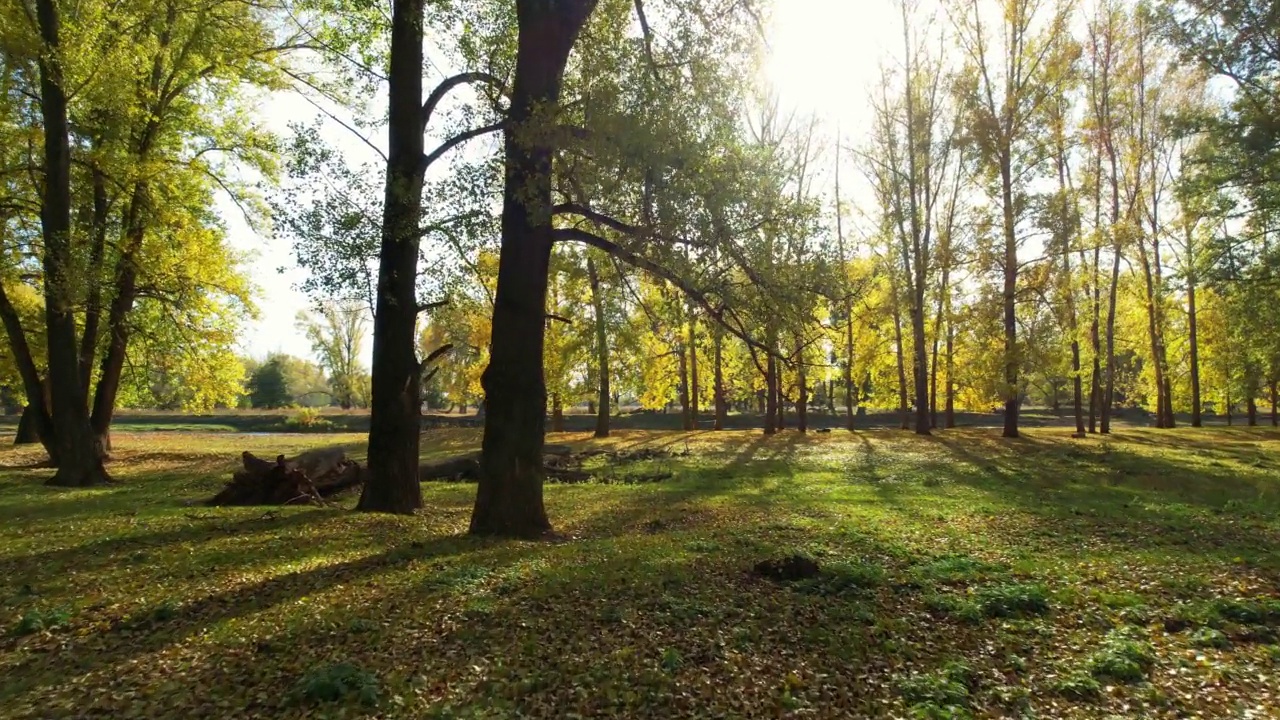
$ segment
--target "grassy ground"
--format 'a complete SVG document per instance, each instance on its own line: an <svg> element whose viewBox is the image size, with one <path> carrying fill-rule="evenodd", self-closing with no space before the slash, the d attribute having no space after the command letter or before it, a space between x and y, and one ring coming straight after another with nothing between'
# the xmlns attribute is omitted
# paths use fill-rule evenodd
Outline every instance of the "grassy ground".
<svg viewBox="0 0 1280 720"><path fill-rule="evenodd" d="M1280 717L1280 434L1267 430L1127 430L1108 440L1072 441L1065 430L1041 429L1011 443L986 430L958 430L925 440L900 432L763 437L757 433L622 433L610 446L662 445L691 455L653 462L677 473L665 484L548 486L546 504L564 542L538 543L476 540L464 536L473 486L425 485L427 509L413 518L357 516L348 497L337 507L211 509L192 504L215 493L244 448L270 455L341 441L359 456L360 435L118 434L112 487L73 491L45 488L36 449L0 450L0 695L0 717L39 717L629 717ZM818 558L825 572L816 580L780 584L750 575L756 561L799 552ZM475 446L475 430L429 432L428 454L444 455ZM556 437L590 446L584 434Z"/></svg>

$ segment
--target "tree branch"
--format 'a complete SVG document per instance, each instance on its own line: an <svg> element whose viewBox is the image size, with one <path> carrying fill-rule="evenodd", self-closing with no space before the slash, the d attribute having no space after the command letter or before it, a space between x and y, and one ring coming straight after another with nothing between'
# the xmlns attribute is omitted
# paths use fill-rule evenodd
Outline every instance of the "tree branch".
<svg viewBox="0 0 1280 720"><path fill-rule="evenodd" d="M501 93L505 94L505 88L501 80L490 73L475 71L457 74L442 81L432 92L423 106L421 118L421 128L424 133L432 117L439 104L450 91L461 85L471 83L486 83L497 89Z"/></svg>

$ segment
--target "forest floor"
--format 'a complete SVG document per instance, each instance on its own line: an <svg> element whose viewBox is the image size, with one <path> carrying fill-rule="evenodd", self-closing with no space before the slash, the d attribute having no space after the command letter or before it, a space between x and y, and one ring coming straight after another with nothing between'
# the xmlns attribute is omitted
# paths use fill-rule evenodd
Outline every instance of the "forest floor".
<svg viewBox="0 0 1280 720"><path fill-rule="evenodd" d="M565 717L1280 717L1280 434L1268 429L1219 429L1125 430L1107 439L1072 440L1067 429L1037 429L1012 442L989 430L955 430L927 439L896 431L814 434L626 432L600 443L582 434L556 435L552 441L619 448L656 446L690 454L604 472L607 483L547 486L547 509L562 538L552 543L484 540L465 537L474 485L425 483L426 508L413 518L352 514L353 495L330 507L208 508L198 504L220 489L245 449L267 456L337 442L362 455L360 435L241 435L230 433L117 433L113 486L82 490L47 489L38 449L0 449L0 714L14 718ZM817 559L823 570L817 578L785 583L754 576L755 563L798 553ZM477 430L429 430L423 455L441 457L475 447ZM625 484L626 472L673 471L667 483Z"/></svg>

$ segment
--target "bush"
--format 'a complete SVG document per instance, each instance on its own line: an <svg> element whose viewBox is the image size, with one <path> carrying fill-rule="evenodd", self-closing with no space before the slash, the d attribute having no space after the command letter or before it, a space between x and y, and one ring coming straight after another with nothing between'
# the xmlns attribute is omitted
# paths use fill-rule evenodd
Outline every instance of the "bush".
<svg viewBox="0 0 1280 720"><path fill-rule="evenodd" d="M1156 661L1149 643L1134 639L1123 634L1112 633L1107 639L1100 650L1092 655L1088 665L1090 674L1097 678L1107 678L1121 682L1136 682L1142 680Z"/></svg>
<svg viewBox="0 0 1280 720"><path fill-rule="evenodd" d="M1054 691L1059 695L1065 698L1077 701L1086 701L1095 700L1101 697L1101 686L1095 678L1088 674L1078 672L1059 679L1054 685Z"/></svg>
<svg viewBox="0 0 1280 720"><path fill-rule="evenodd" d="M1020 584L1006 584L982 589L977 594L979 606L984 616L991 618L1019 618L1046 614L1050 609L1047 591L1043 585Z"/></svg>
<svg viewBox="0 0 1280 720"><path fill-rule="evenodd" d="M318 409L309 407L304 407L299 409L284 422L287 428L297 431L326 431L336 427L332 421L324 417Z"/></svg>
<svg viewBox="0 0 1280 720"><path fill-rule="evenodd" d="M13 628L13 634L21 636L49 630L65 625L70 620L70 613L63 609L52 609L48 610L32 609L24 613Z"/></svg>
<svg viewBox="0 0 1280 720"><path fill-rule="evenodd" d="M1222 632L1216 629L1206 627L1199 630L1192 634L1191 639L1192 644L1198 647L1217 648L1221 649L1230 647L1231 643L1230 639Z"/></svg>
<svg viewBox="0 0 1280 720"><path fill-rule="evenodd" d="M348 663L340 663L320 667L310 671L300 679L291 694L291 698L297 703L324 703L357 700L361 705L372 706L378 704L380 693L378 682L375 676Z"/></svg>

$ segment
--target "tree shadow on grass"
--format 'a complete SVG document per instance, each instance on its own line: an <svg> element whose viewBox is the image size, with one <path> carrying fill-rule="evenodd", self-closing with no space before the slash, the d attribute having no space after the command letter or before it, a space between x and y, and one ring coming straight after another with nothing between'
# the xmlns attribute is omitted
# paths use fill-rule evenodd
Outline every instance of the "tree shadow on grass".
<svg viewBox="0 0 1280 720"><path fill-rule="evenodd" d="M280 575L202 597L179 605L170 619L138 618L117 618L106 628L91 633L60 636L46 654L36 656L23 676L11 678L0 690L0 702L7 702L21 694L38 690L39 678L60 680L112 666L162 649L209 630L221 623L265 611L282 604L322 593L334 587L377 582L378 576L404 568L413 563L471 553L485 546L487 542L464 536L449 535L400 545L359 558Z"/></svg>
<svg viewBox="0 0 1280 720"><path fill-rule="evenodd" d="M959 462L948 477L1050 522L1108 544L1130 543L1149 548L1194 548L1213 553L1225 548L1264 551L1276 541L1274 530L1241 521L1236 511L1227 511L1231 502L1275 508L1274 493L1268 494L1265 486L1276 484L1274 478L1262 472L1248 478L1233 470L1208 470L1110 445L1097 447L1049 441L1026 436L1013 440L942 434L932 440L947 449ZM964 465L976 471L964 472Z"/></svg>

